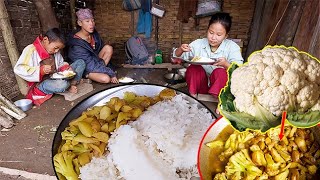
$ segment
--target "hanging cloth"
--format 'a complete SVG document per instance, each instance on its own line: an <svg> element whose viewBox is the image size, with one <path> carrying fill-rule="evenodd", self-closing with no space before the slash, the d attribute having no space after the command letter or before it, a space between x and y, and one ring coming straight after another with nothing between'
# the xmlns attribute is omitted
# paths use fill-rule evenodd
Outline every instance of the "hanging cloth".
<svg viewBox="0 0 320 180"><path fill-rule="evenodd" d="M141 0L141 8L139 11L139 16L137 26L137 32L142 34L144 33L146 38L150 38L151 37L152 27L152 16L150 12L151 6L151 0Z"/></svg>
<svg viewBox="0 0 320 180"><path fill-rule="evenodd" d="M179 4L179 8L178 12L177 19L184 23L188 23L188 19L191 17L194 17L197 11L198 0L187 0L189 1L184 0L180 0Z"/></svg>

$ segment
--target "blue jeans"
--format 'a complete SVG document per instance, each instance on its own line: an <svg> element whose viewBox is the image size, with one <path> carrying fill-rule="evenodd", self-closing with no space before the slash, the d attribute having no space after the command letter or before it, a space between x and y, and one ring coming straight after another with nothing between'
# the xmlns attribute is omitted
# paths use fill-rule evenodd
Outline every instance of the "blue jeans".
<svg viewBox="0 0 320 180"><path fill-rule="evenodd" d="M85 64L84 60L80 59L74 62L70 65L75 73L76 73L76 76L72 79L75 80L78 82L80 81L83 75L84 71L86 67L86 62Z"/></svg>
<svg viewBox="0 0 320 180"><path fill-rule="evenodd" d="M46 94L51 94L64 92L69 88L70 84L70 80L52 79L47 79L38 84L39 91L40 90ZM84 61L82 60L78 60L76 61L70 65L75 73L76 73L75 78L74 76L73 80L78 81L80 81L82 77L86 65Z"/></svg>

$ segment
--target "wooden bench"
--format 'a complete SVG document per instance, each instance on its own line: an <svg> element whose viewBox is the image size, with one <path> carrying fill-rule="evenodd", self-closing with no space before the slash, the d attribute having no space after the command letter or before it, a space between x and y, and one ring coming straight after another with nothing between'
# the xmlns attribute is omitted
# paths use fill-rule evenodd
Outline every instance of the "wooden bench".
<svg viewBox="0 0 320 180"><path fill-rule="evenodd" d="M219 99L218 98L214 98L212 95L208 94L197 94L196 99L200 100L201 101L214 102L218 103L219 101Z"/></svg>
<svg viewBox="0 0 320 180"><path fill-rule="evenodd" d="M183 66L178 64L164 63L160 63L162 64L151 64L139 65L123 64L122 67L127 68L154 68L158 69L163 68L161 69L166 69L170 70L175 69L183 68Z"/></svg>

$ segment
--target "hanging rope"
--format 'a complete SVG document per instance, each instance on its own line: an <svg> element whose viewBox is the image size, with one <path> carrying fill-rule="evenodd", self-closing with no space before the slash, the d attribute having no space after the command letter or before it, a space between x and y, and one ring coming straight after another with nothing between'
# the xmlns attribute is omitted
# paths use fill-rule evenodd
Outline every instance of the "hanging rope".
<svg viewBox="0 0 320 180"><path fill-rule="evenodd" d="M264 45L267 46L268 45L270 41L272 36L277 28L283 17L287 9L289 4L291 1L292 0L289 0L283 13L276 25L271 34L269 37L269 38L266 44Z"/></svg>

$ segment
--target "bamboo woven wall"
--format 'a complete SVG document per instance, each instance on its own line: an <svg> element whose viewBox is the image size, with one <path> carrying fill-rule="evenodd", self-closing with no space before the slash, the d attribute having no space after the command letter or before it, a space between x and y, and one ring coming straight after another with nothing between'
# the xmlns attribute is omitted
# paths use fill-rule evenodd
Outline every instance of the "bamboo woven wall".
<svg viewBox="0 0 320 180"><path fill-rule="evenodd" d="M21 53L24 47L33 42L36 36L40 35L40 25L36 10L32 0L5 0L6 8L8 12L13 32L15 37L16 43L18 47L19 53ZM1 32L0 34L0 92L7 96L10 99L19 95L19 90L13 71L4 43L4 41Z"/></svg>
<svg viewBox="0 0 320 180"><path fill-rule="evenodd" d="M10 61L7 53L2 34L0 32L0 93L6 96L10 99L17 96L19 93L20 92L14 75Z"/></svg>

